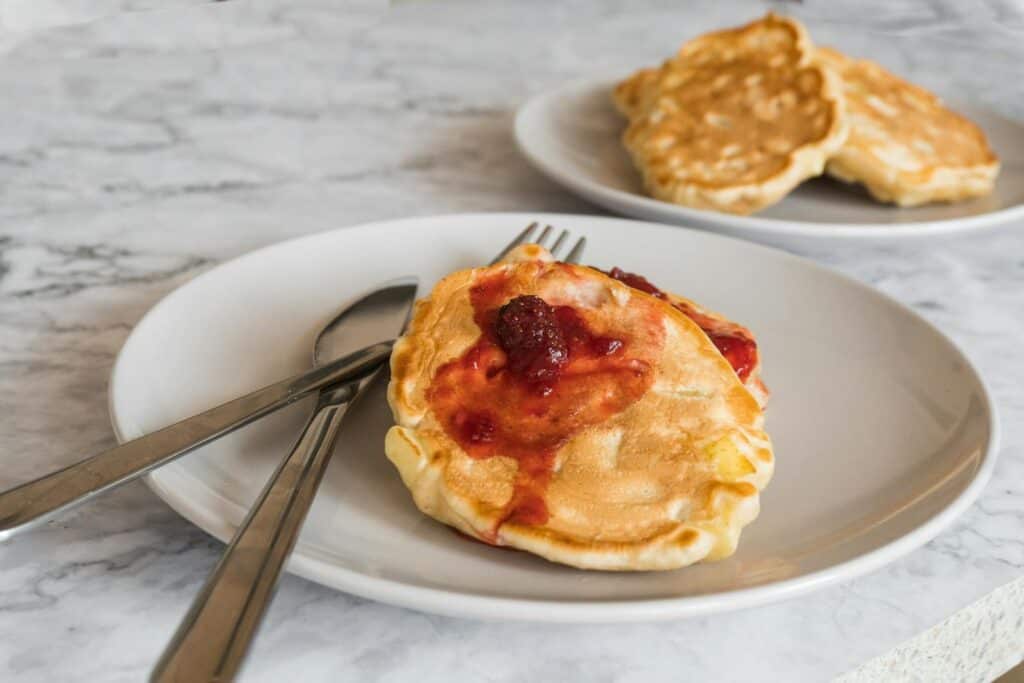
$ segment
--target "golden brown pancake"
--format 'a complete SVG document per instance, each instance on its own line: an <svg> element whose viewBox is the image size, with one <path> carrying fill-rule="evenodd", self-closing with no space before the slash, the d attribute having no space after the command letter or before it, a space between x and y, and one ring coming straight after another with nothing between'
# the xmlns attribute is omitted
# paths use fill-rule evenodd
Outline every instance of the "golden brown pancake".
<svg viewBox="0 0 1024 683"><path fill-rule="evenodd" d="M969 120L945 107L937 96L892 74L873 61L852 59L832 49L818 48L816 59L840 77L846 101L850 132L844 144L828 162L827 172L842 181L863 183L875 199L904 206L913 206L934 201L951 201L990 194L999 168L998 159L989 146L983 132Z"/></svg>
<svg viewBox="0 0 1024 683"><path fill-rule="evenodd" d="M658 69L643 69L616 87L613 97L619 110L630 119L622 140L643 178L646 189L655 198L692 207L747 214L777 202L805 178L821 174L827 158L841 146L847 134L840 88L833 73L812 61L813 47L800 22L771 14L743 27L706 34L687 43Z"/></svg>
<svg viewBox="0 0 1024 683"><path fill-rule="evenodd" d="M589 268L541 260L516 260L489 267L457 272L440 281L428 298L417 303L411 326L394 348L389 399L397 424L388 432L385 448L421 511L484 542L526 550L555 561L583 568L617 570L671 569L733 553L742 528L758 514L759 493L772 475L773 457L760 406L704 331L673 305ZM552 353L524 356L540 338Z"/></svg>

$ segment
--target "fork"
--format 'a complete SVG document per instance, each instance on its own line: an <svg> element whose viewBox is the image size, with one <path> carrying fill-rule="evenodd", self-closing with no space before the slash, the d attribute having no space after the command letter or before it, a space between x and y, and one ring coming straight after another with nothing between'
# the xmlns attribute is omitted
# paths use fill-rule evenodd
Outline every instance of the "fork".
<svg viewBox="0 0 1024 683"><path fill-rule="evenodd" d="M534 241L533 236L540 224L535 221L531 223L508 244L498 254L488 265L495 265L510 252L515 248L524 244L533 243L546 248L557 259L561 249L570 238L572 234L567 230L563 229L553 243L550 248L546 247L547 242L554 230L553 226L546 224L539 236ZM578 264L586 247L586 237L580 237L562 261L571 264Z"/></svg>

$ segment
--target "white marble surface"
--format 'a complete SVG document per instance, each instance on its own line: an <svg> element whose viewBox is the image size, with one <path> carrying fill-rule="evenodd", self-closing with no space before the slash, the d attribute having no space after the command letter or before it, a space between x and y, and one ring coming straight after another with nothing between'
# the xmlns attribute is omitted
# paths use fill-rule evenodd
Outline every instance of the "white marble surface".
<svg viewBox="0 0 1024 683"><path fill-rule="evenodd" d="M689 33L754 17L762 3L634 3L582 2L485 4L469 2L344 3L286 0L200 5L110 15L87 24L42 30L43 18L9 22L11 2L0 4L0 25L10 38L0 74L0 484L8 487L113 444L105 404L106 373L133 323L161 296L216 262L284 238L373 219L466 210L599 211L555 187L527 166L514 149L510 125L513 109L531 93L565 79L656 61ZM415 613L339 594L294 577L285 578L244 678L248 681L537 681L825 680L848 671L852 680L989 680L1023 655L1024 493L1024 224L986 235L919 245L810 250L805 254L861 278L914 307L956 339L980 365L1000 404L1005 439L995 477L977 505L935 541L879 572L792 602L732 614L656 625L569 627L479 623ZM0 681L141 681L218 555L220 545L177 516L137 483L0 547ZM1024 12L1016 2L876 1L846 8L826 1L770 6L805 18L817 39L871 56L939 91L1024 119ZM112 6L160 6L164 3L66 3L71 18L110 14ZM958 615L960 609L1017 579L1018 584ZM928 640L894 648L942 622Z"/></svg>

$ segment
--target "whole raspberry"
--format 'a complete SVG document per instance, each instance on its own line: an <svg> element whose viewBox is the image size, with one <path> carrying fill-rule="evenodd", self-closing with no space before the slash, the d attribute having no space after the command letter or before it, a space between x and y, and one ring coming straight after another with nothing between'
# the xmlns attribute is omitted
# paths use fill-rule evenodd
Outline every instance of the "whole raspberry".
<svg viewBox="0 0 1024 683"><path fill-rule="evenodd" d="M549 383L555 381L568 360L568 349L566 341L557 321L554 309L541 298L531 295L515 297L499 310L496 323L496 331L499 343L508 356L508 366L511 371L532 382Z"/></svg>

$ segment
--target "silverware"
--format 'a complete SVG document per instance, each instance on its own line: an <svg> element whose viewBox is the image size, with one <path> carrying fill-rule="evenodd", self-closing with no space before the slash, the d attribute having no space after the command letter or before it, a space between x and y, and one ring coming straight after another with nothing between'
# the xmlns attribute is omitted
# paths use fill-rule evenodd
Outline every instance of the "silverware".
<svg viewBox="0 0 1024 683"><path fill-rule="evenodd" d="M236 673L276 585L280 570L290 553L328 463L341 420L361 383L354 382L319 389L316 407L292 451L273 474L193 604L151 676L154 681L200 682L230 680ZM346 348L359 348L369 342L392 338L401 331L416 295L416 282L405 280L368 295L325 327L316 338L313 354L314 366Z"/></svg>
<svg viewBox="0 0 1024 683"><path fill-rule="evenodd" d="M240 668L274 590L282 567L291 551L333 452L335 440L348 406L365 394L372 378L349 384L337 390L321 390L316 410L292 452L273 475L191 607L155 668L150 679L156 683L194 683L232 681ZM492 263L497 262L512 248L530 241L538 226L534 222L500 252ZM411 291L406 298L397 295L391 302L390 314L380 317L397 321L398 313L407 309L413 296ZM565 259L577 263L587 242L581 237ZM564 229L550 249L555 255L570 236ZM553 229L547 225L535 242L544 246ZM349 325L358 325L358 320L338 320L335 327L340 333ZM318 336L314 352L314 363L318 357L321 340ZM405 327L399 320L391 329L395 331Z"/></svg>
<svg viewBox="0 0 1024 683"><path fill-rule="evenodd" d="M85 502L129 481L324 387L362 379L376 370L390 355L391 341L361 349L305 373L291 377L106 451L0 494L0 541L8 538L58 513Z"/></svg>

